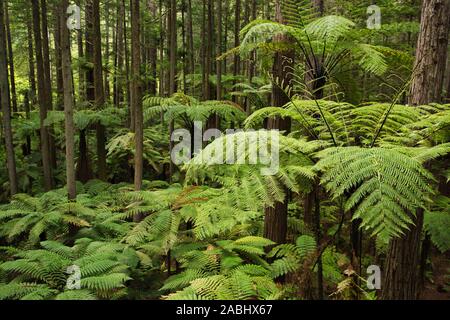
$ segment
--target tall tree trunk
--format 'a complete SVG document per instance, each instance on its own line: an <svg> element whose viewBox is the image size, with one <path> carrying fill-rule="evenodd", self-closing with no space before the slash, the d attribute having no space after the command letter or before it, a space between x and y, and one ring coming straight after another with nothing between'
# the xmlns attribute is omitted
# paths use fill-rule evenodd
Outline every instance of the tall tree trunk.
<svg viewBox="0 0 450 320"><path fill-rule="evenodd" d="M105 13L106 27L105 25L106 33L105 41L106 41L105 51L106 69L104 73L104 84L105 94L104 92L106 102L109 102L110 93L110 89L108 75L110 55L110 9L108 5L105 6L106 15Z"/></svg>
<svg viewBox="0 0 450 320"><path fill-rule="evenodd" d="M2 113L2 121L6 152L7 160L7 166L11 195L16 194L18 190L14 148L12 131L11 126L11 113L10 104L9 85L7 67L6 40L6 35L4 21L4 5L3 0L0 0L0 100Z"/></svg>
<svg viewBox="0 0 450 320"><path fill-rule="evenodd" d="M124 78L125 88L125 102L126 100L128 107L130 104L130 98L131 94L130 92L131 88L130 81L130 64L127 35L127 15L125 9L124 9L123 31L124 51L125 74ZM134 127L134 121L133 116L134 115L130 114L130 129L133 125ZM123 7L125 8L125 0L123 0Z"/></svg>
<svg viewBox="0 0 450 320"><path fill-rule="evenodd" d="M216 45L217 47L216 52L217 56L220 56L222 52L222 0L217 0L217 26L218 24L217 33L217 38ZM221 59L216 61L217 79L217 86L216 90L217 90L216 96L217 100L221 100L222 98L222 63Z"/></svg>
<svg viewBox="0 0 450 320"><path fill-rule="evenodd" d="M30 119L30 106L29 91L25 91L24 94L24 103L23 101L25 115L25 119ZM25 157L31 154L31 136L28 134L27 133L25 140L26 140L22 148L23 150L23 154Z"/></svg>
<svg viewBox="0 0 450 320"><path fill-rule="evenodd" d="M448 48L449 20L448 18L450 5L448 0L430 0L424 2L422 8L421 27L417 44L415 68L416 72L411 87L411 91L409 101L409 105L418 105L433 102L438 103L442 101L442 93Z"/></svg>
<svg viewBox="0 0 450 320"><path fill-rule="evenodd" d="M211 84L209 78L212 72L212 62L213 38L213 13L212 0L207 0L207 22L206 33L205 66L204 64L205 81L204 86L205 84L203 99L206 100L212 100L212 93Z"/></svg>
<svg viewBox="0 0 450 320"><path fill-rule="evenodd" d="M36 100L36 89L35 68L34 62L33 43L33 37L32 33L33 33L32 27L31 16L27 19L27 29L28 51L28 58L29 78L30 90L29 99L31 100L32 104L35 104Z"/></svg>
<svg viewBox="0 0 450 320"><path fill-rule="evenodd" d="M125 10L123 1L120 1L118 16L117 41L117 65L115 73L115 105L119 106L122 101L123 103L123 87L126 83L124 80L124 58L125 46L124 42Z"/></svg>
<svg viewBox="0 0 450 320"><path fill-rule="evenodd" d="M175 94L176 90L176 80L177 67L176 69L177 61L177 15L176 0L170 0L169 21L170 21L169 26L169 95Z"/></svg>
<svg viewBox="0 0 450 320"><path fill-rule="evenodd" d="M159 48L159 59L160 65L163 65L164 61L164 50L165 34L164 29L165 31L165 25L164 25L166 20L163 17L163 0L159 0L159 25L160 29ZM164 68L160 67L159 74L159 95L161 96L165 96L165 77ZM163 113L161 113L161 124L163 121Z"/></svg>
<svg viewBox="0 0 450 320"><path fill-rule="evenodd" d="M56 108L58 110L64 109L63 84L62 63L61 40L61 28L66 28L66 21L61 27L61 22L60 13L57 11L60 10L60 6L55 6L54 29L55 58L56 74L57 97Z"/></svg>
<svg viewBox="0 0 450 320"><path fill-rule="evenodd" d="M31 0L33 13L33 29L34 35L36 56L37 74L38 96L38 101L40 109L40 131L41 149L43 170L44 182L44 189L47 191L51 190L53 186L49 144L49 139L48 128L43 124L47 116L47 111L49 108L49 101L46 93L45 82L44 66L42 50L39 1L37 0Z"/></svg>
<svg viewBox="0 0 450 320"><path fill-rule="evenodd" d="M86 100L85 84L85 74L83 68L83 67L80 62L78 69L78 98L81 102ZM83 32L81 28L77 31L77 42L78 58L81 62L82 61L84 56L83 43ZM80 0L78 0L76 5L80 6Z"/></svg>
<svg viewBox="0 0 450 320"><path fill-rule="evenodd" d="M201 46L201 50L200 55L201 61L202 83L202 92L201 96L205 101L207 94L207 80L208 82L206 71L206 67L207 43ZM201 39L206 39L207 31L206 32L207 26L207 0L202 0L202 9L201 30Z"/></svg>
<svg viewBox="0 0 450 320"><path fill-rule="evenodd" d="M188 65L188 73L193 74L195 73L194 47L193 35L192 6L192 0L187 0L187 9L186 7L187 23L186 29L187 37L187 45ZM193 94L192 90L191 89L191 94Z"/></svg>
<svg viewBox="0 0 450 320"><path fill-rule="evenodd" d="M44 78L45 80L44 87L46 98L48 102L47 110L52 110L53 108L52 85L50 61L49 39L48 34L48 21L47 4L46 0L41 0L41 14L42 36L42 50L44 73ZM49 126L47 130L48 130L49 148L51 165L53 169L56 169L57 164L56 153L56 149L52 126Z"/></svg>
<svg viewBox="0 0 450 320"><path fill-rule="evenodd" d="M17 112L17 99L15 81L15 72L13 54L11 35L10 24L8 5L7 1L4 8L5 12L6 37L7 36L8 58L10 77L11 96L12 108L13 112Z"/></svg>
<svg viewBox="0 0 450 320"><path fill-rule="evenodd" d="M274 207L265 207L264 232L264 237L272 240L278 243L284 243L286 240L287 224L288 190L285 190L285 198L284 202L276 202ZM288 56L292 58L292 52L276 52L274 59L272 73L274 79L279 79L280 82L286 85L290 85L292 78L291 74L284 71L293 63L292 59L285 59L284 56ZM273 85L272 94L272 105L276 107L281 107L287 103L289 99L278 85ZM290 119L272 118L267 121L267 129L278 129L283 131L289 131L291 126ZM284 24L284 21L281 10L281 0L275 1L276 7L276 21ZM283 35L279 35L274 37L273 41L281 41L285 40Z"/></svg>
<svg viewBox="0 0 450 320"><path fill-rule="evenodd" d="M73 89L71 67L70 39L69 30L66 25L66 9L68 5L68 0L62 0L59 6L59 25L61 26L59 43L60 43L63 86L64 105L65 123L65 137L66 159L66 180L68 196L68 200L74 200L76 197L76 187L74 163L74 132L73 109Z"/></svg>
<svg viewBox="0 0 450 320"><path fill-rule="evenodd" d="M248 62L248 80L250 84L251 84L255 75L256 70L255 67L256 56L256 52L257 51L253 50L250 55L250 58ZM256 0L251 0L251 9L250 7L251 12L250 16L251 20L256 20L257 8ZM248 117L251 113L251 103L250 99L246 98L246 113Z"/></svg>
<svg viewBox="0 0 450 320"><path fill-rule="evenodd" d="M409 105L420 105L435 102L440 102L442 98L442 90L447 53L450 4L448 0L429 0L422 3L421 27L417 46L415 68L416 72L411 87L411 92L409 100ZM391 239L389 246L384 269L384 274L382 286L382 299L389 300L418 299L419 293L420 279L419 275L420 255L420 245L424 213L422 209L418 209L415 215L410 214L414 224L401 238Z"/></svg>
<svg viewBox="0 0 450 320"><path fill-rule="evenodd" d="M134 110L135 126L135 137L134 176L134 182L135 190L141 190L142 186L143 166L143 115L141 95L140 63L140 23L139 0L131 0L130 7L131 5L131 81L131 106Z"/></svg>
<svg viewBox="0 0 450 320"><path fill-rule="evenodd" d="M235 7L235 11L234 32L234 47L238 47L240 44L239 34L240 30L240 22L241 4L241 0L236 0ZM233 76L236 77L240 74L240 56L235 54L234 59ZM233 95L233 101L237 103L237 97ZM236 81L236 80L232 81L235 85Z"/></svg>
<svg viewBox="0 0 450 320"><path fill-rule="evenodd" d="M150 74L152 78L149 83L149 94L154 96L157 92L157 81L156 83L157 75L157 37L156 33L152 30L150 36L149 47L148 52L150 67ZM148 2L148 6L151 13L151 17L152 21L157 21L157 5L155 0L153 0Z"/></svg>
<svg viewBox="0 0 450 320"><path fill-rule="evenodd" d="M185 19L186 13L186 5L185 0L182 0L181 9L181 13L182 21L181 25L182 31L182 61L183 65L182 70L183 70L182 74L183 92L185 95L187 92L187 77L186 79L188 64L187 66L186 44L187 46L186 37L186 17Z"/></svg>
<svg viewBox="0 0 450 320"><path fill-rule="evenodd" d="M176 0L169 0L170 7L169 8L168 24L169 36L169 96L171 96L175 93L176 89L176 66L177 36L176 19L177 15L176 8ZM172 161L170 161L169 169L169 173L170 181L172 181L172 177L174 172L174 165ZM174 129L174 121L172 120L169 124L169 137L171 137ZM169 140L169 154L171 154L174 144L171 138Z"/></svg>
<svg viewBox="0 0 450 320"><path fill-rule="evenodd" d="M230 6L230 2L229 0L225 0L224 5L224 14L223 12L224 18L224 32L222 44L222 48L221 52L226 52L228 49L228 38L229 24ZM223 61L223 72L227 74L227 66L228 66L227 62L228 58L224 58Z"/></svg>
<svg viewBox="0 0 450 320"><path fill-rule="evenodd" d="M89 0L92 1L93 25L93 42L94 64L94 84L95 106L99 111L104 106L105 100L105 93L103 83L104 79L102 74L103 70L102 61L101 38L100 25L100 19L99 0ZM100 180L106 180L107 173L106 162L106 132L105 128L101 123L97 123L96 126L97 154L97 175Z"/></svg>

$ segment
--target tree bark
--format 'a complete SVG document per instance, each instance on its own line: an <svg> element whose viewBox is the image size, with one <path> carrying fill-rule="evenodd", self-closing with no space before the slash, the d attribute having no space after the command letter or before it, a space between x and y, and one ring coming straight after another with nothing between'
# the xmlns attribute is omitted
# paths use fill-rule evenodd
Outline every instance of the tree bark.
<svg viewBox="0 0 450 320"><path fill-rule="evenodd" d="M114 86L114 102L117 107L123 100L123 81L124 73L123 69L124 53L124 15L125 15L123 2L118 7L117 30L117 50L116 55L117 63L115 71Z"/></svg>
<svg viewBox="0 0 450 320"><path fill-rule="evenodd" d="M3 0L0 0L0 99L2 114L3 131L7 158L7 166L11 195L16 194L18 190L14 147L13 142L13 136L11 126L11 113L10 104L9 85L7 67L6 40L6 35L4 21L4 5Z"/></svg>
<svg viewBox="0 0 450 320"><path fill-rule="evenodd" d="M34 35L36 56L37 74L38 96L38 101L40 109L40 131L41 149L44 180L44 189L47 191L51 190L53 186L51 165L50 158L49 139L48 128L43 124L47 116L47 111L49 108L49 101L46 93L44 67L42 49L40 19L40 12L38 0L31 0L33 13L33 29Z"/></svg>
<svg viewBox="0 0 450 320"><path fill-rule="evenodd" d="M29 78L30 90L29 99L31 100L32 104L35 104L36 100L36 89L35 68L34 62L33 43L33 37L32 32L33 34L31 18L30 16L28 20L27 18L27 29L28 51L28 56Z"/></svg>
<svg viewBox="0 0 450 320"><path fill-rule="evenodd" d="M74 163L74 132L73 109L73 88L71 68L70 38L69 34L69 30L66 25L66 9L68 6L68 0L62 0L59 6L59 25L61 26L59 44L60 42L63 91L65 121L65 137L66 159L66 181L68 196L68 200L74 200L76 197L76 187Z"/></svg>
<svg viewBox="0 0 450 320"><path fill-rule="evenodd" d="M62 26L61 23L61 13L57 10L61 11L60 5L55 7L54 28L55 59L56 73L57 99L56 106L57 111L64 109L64 96L63 81L62 62L61 39L61 28L66 28L66 21Z"/></svg>
<svg viewBox="0 0 450 320"><path fill-rule="evenodd" d="M450 4L448 0L430 0L423 2L421 22L421 29L418 40L415 67L416 73L413 80L409 100L409 105L418 105L441 101L442 90L447 53ZM400 238L394 238L390 242L384 269L384 276L382 286L382 300L409 300L418 298L420 281L419 271L420 261L420 245L424 213L422 209L418 209L415 215L411 215L414 225Z"/></svg>
<svg viewBox="0 0 450 320"><path fill-rule="evenodd" d="M99 0L89 0L92 1L93 25L93 42L94 64L94 84L95 106L98 110L103 108L105 101L105 93L103 83L103 73L101 42L100 21ZM97 175L100 180L106 180L107 173L106 162L106 132L105 128L101 123L97 123L96 126L97 154Z"/></svg>
<svg viewBox="0 0 450 320"><path fill-rule="evenodd" d="M109 5L105 5L105 15L106 25L105 27L106 31L106 35L105 39L106 43L104 55L105 55L106 64L107 68L104 73L104 86L105 92L104 90L105 100L107 102L109 102L110 94L109 77L108 70L110 55L110 12Z"/></svg>
<svg viewBox="0 0 450 320"><path fill-rule="evenodd" d="M50 61L49 36L48 38L48 21L47 4L46 0L41 0L41 15L42 37L42 50L44 73L44 80L45 78L44 88L47 102L48 100L47 110L52 110L53 108L52 85ZM53 127L49 125L48 129L49 150L52 169L56 169L57 165L56 153L56 149L55 142L53 134Z"/></svg>
<svg viewBox="0 0 450 320"><path fill-rule="evenodd" d="M217 0L217 22L218 26L217 31L217 38L216 45L217 47L216 52L217 56L220 56L222 52L222 0ZM217 79L217 86L216 91L217 89L216 96L217 100L221 100L222 98L222 63L221 59L216 61Z"/></svg>
<svg viewBox="0 0 450 320"><path fill-rule="evenodd" d="M176 0L170 0L169 21L170 21L169 26L169 97L176 92L176 88L177 58L177 15Z"/></svg>
<svg viewBox="0 0 450 320"><path fill-rule="evenodd" d="M187 41L188 53L187 51L188 59L188 73L192 74L195 73L194 49L193 35L193 31L192 10L192 5L191 0L187 0L187 9L186 7L187 23L186 29L187 37Z"/></svg>
<svg viewBox="0 0 450 320"><path fill-rule="evenodd" d="M415 64L415 73L411 88L409 100L409 105L419 105L434 102L438 103L442 101L442 91L447 60L449 25L450 4L448 0L431 0L423 2L422 11L420 32L417 44Z"/></svg>
<svg viewBox="0 0 450 320"><path fill-rule="evenodd" d="M134 163L135 167L134 174L134 184L135 190L141 190L142 186L143 166L143 115L141 95L140 63L140 23L139 0L131 0L131 73L131 106L134 110L135 126L135 152Z"/></svg>
<svg viewBox="0 0 450 320"><path fill-rule="evenodd" d="M241 0L236 0L235 7L235 11L234 32L234 47L238 47L240 44L239 34L240 30L240 22L241 4ZM236 78L240 73L240 56L235 54L234 59L233 76ZM237 97L233 95L233 101L237 103ZM233 83L236 84L236 80L234 80Z"/></svg>
<svg viewBox="0 0 450 320"><path fill-rule="evenodd" d="M269 207L265 208L264 233L264 237L278 243L284 243L286 240L287 224L288 190L284 190L286 196L284 202L277 202L273 208ZM285 72L287 66L291 66L293 62L292 57L293 52L276 52L274 58L272 73L274 79L278 79L286 85L290 84L292 80L292 77L290 73ZM272 92L272 105L276 107L281 107L287 103L289 99L278 85L273 85ZM276 129L284 131L289 131L291 126L291 121L287 118L283 119L279 118L272 118L267 121L267 129ZM282 24L284 21L281 11L281 2L278 0L275 2L276 8L276 20ZM286 38L281 35L274 37L274 41L282 41Z"/></svg>
<svg viewBox="0 0 450 320"><path fill-rule="evenodd" d="M156 82L157 76L157 37L156 33L152 31L150 35L149 48L148 57L149 55L150 70L150 74L152 78L149 82L149 94L154 96L157 92L157 80ZM157 1L153 0L148 2L149 9L151 13L151 17L155 22L157 19L157 7L156 2Z"/></svg>
<svg viewBox="0 0 450 320"><path fill-rule="evenodd" d="M13 112L17 112L17 98L15 82L15 72L13 54L12 44L11 37L10 22L9 15L8 4L6 1L4 9L7 41L8 53L8 60L10 76L11 98L12 106L12 110Z"/></svg>
<svg viewBox="0 0 450 320"><path fill-rule="evenodd" d="M168 15L169 53L169 96L172 96L176 91L176 62L177 40L176 15L176 0L169 0L169 17ZM171 138L174 128L174 121L172 120L169 124L169 154L171 154L174 144ZM175 169L174 165L172 161L170 161L169 168L169 180L172 181L172 177L174 173Z"/></svg>

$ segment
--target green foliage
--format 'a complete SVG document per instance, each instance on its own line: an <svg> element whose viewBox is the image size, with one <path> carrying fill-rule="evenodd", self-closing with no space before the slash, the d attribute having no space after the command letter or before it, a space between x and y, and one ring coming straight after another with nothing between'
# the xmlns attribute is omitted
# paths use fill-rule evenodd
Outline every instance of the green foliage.
<svg viewBox="0 0 450 320"><path fill-rule="evenodd" d="M147 121L156 117L160 117L162 112L166 121L179 120L183 121L185 128L191 128L195 120L204 123L213 115L218 115L220 119L226 123L233 121L238 122L244 120L245 114L240 106L230 101L199 101L192 97L180 93L176 93L172 97L168 98L154 97L148 96L144 98L144 120Z"/></svg>
<svg viewBox="0 0 450 320"><path fill-rule="evenodd" d="M22 251L13 255L13 259L0 264L0 269L15 277L8 284L0 286L0 299L21 299L26 300L31 299L35 300L50 299L64 300L79 299L109 299L121 297L126 294L125 282L131 279L128 274L128 269L135 266L125 263L130 260L130 255L135 255L134 251L130 251L123 245L111 242L101 242L86 238L77 239L73 247L66 246L56 241L47 241L41 242L41 249ZM75 265L80 271L80 290L68 288L69 274L74 273L68 268Z"/></svg>
<svg viewBox="0 0 450 320"><path fill-rule="evenodd" d="M400 236L412 222L411 215L415 214L416 209L425 207L426 202L432 191L427 181L432 178L431 174L423 168L419 162L397 151L379 148L368 149L356 147L348 147L346 148L333 148L325 150L318 155L321 159L315 168L324 172L321 181L332 194L335 199L345 195L349 195L345 205L346 210L355 209L353 219L362 218L361 226L372 231L373 235L381 233L390 236Z"/></svg>
<svg viewBox="0 0 450 320"><path fill-rule="evenodd" d="M260 256L264 254L264 247L274 243L261 237L249 236L234 241L230 240L218 241L214 244L210 244L200 249L185 252L179 258L181 265L185 270L178 274L170 277L165 283L161 290L179 290L166 296L167 299L181 299L198 300L203 299L226 300L271 299L282 297L282 291L274 282L266 262L261 264ZM253 260L253 263L243 263L248 259Z"/></svg>
<svg viewBox="0 0 450 320"><path fill-rule="evenodd" d="M450 206L450 198L441 196L434 201L431 211L426 211L424 218L424 226L425 230L429 233L431 240L436 247L442 252L447 252L450 248L450 235L448 231L450 227L450 215L448 209Z"/></svg>

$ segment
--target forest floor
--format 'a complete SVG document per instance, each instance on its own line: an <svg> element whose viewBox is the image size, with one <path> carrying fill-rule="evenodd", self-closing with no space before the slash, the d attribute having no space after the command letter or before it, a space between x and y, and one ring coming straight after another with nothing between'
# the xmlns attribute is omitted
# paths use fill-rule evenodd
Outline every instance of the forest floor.
<svg viewBox="0 0 450 320"><path fill-rule="evenodd" d="M445 255L437 255L432 257L431 261L432 267L432 276L426 280L424 291L422 293L421 299L426 300L450 300L450 259Z"/></svg>

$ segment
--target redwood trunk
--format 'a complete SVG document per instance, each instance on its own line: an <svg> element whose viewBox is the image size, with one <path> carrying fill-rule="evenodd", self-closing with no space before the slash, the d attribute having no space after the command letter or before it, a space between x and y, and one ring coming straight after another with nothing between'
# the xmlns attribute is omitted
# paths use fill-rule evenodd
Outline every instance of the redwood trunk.
<svg viewBox="0 0 450 320"><path fill-rule="evenodd" d="M66 9L68 5L68 0L62 0L60 5L59 24L61 28L60 36L59 40L61 52L61 60L63 92L63 98L65 118L65 137L66 159L66 174L68 198L71 200L75 199L76 195L76 186L74 164L74 131L73 108L73 87L71 69L71 61L70 46L69 29L65 26L66 16Z"/></svg>
<svg viewBox="0 0 450 320"><path fill-rule="evenodd" d="M46 93L44 67L42 49L40 19L40 12L38 0L32 0L33 20L33 29L34 35L36 56L37 74L38 97L40 120L40 133L42 161L44 180L44 189L47 191L51 190L53 186L51 167L48 128L43 124L47 116L47 111L49 108L49 101Z"/></svg>
<svg viewBox="0 0 450 320"><path fill-rule="evenodd" d="M9 103L9 90L7 66L6 49L6 38L4 22L4 15L3 11L4 5L3 0L0 0L0 100L2 113L2 120L5 144L7 159L7 167L9 179L11 196L17 193L17 180L15 158L12 130L11 127L11 111Z"/></svg>
<svg viewBox="0 0 450 320"><path fill-rule="evenodd" d="M448 0L430 0L423 2L421 22L421 31L419 35L417 47L414 78L412 84L409 105L418 105L441 101L441 97L447 53L450 4ZM417 299L419 295L420 276L419 272L422 228L423 222L423 210L419 209L412 218L414 225L400 238L391 239L384 269L384 276L382 286L382 299L392 300Z"/></svg>
<svg viewBox="0 0 450 320"><path fill-rule="evenodd" d="M288 190L285 190L285 198L284 202L277 202L273 208L269 207L265 208L264 237L265 237L277 243L282 243L286 241L287 224ZM285 59L284 56L290 56L292 59L292 52L276 52L275 54L272 73L274 79L278 79L287 85L291 83L292 79L291 75L285 71L293 61L290 59ZM278 85L273 85L272 94L272 105L276 107L281 107L290 101L289 99ZM282 131L289 131L291 126L290 119L285 119L278 118L274 119L269 119L267 123L267 129L278 129ZM281 12L281 6L280 1L276 1L276 21L283 23L283 18ZM284 41L284 36L277 36L273 41Z"/></svg>
<svg viewBox="0 0 450 320"><path fill-rule="evenodd" d="M131 107L134 111L135 126L135 152L134 163L135 167L134 174L134 182L135 190L141 190L142 186L143 164L143 115L141 95L140 66L140 26L139 0L131 0L131 70L132 74L131 93Z"/></svg>

